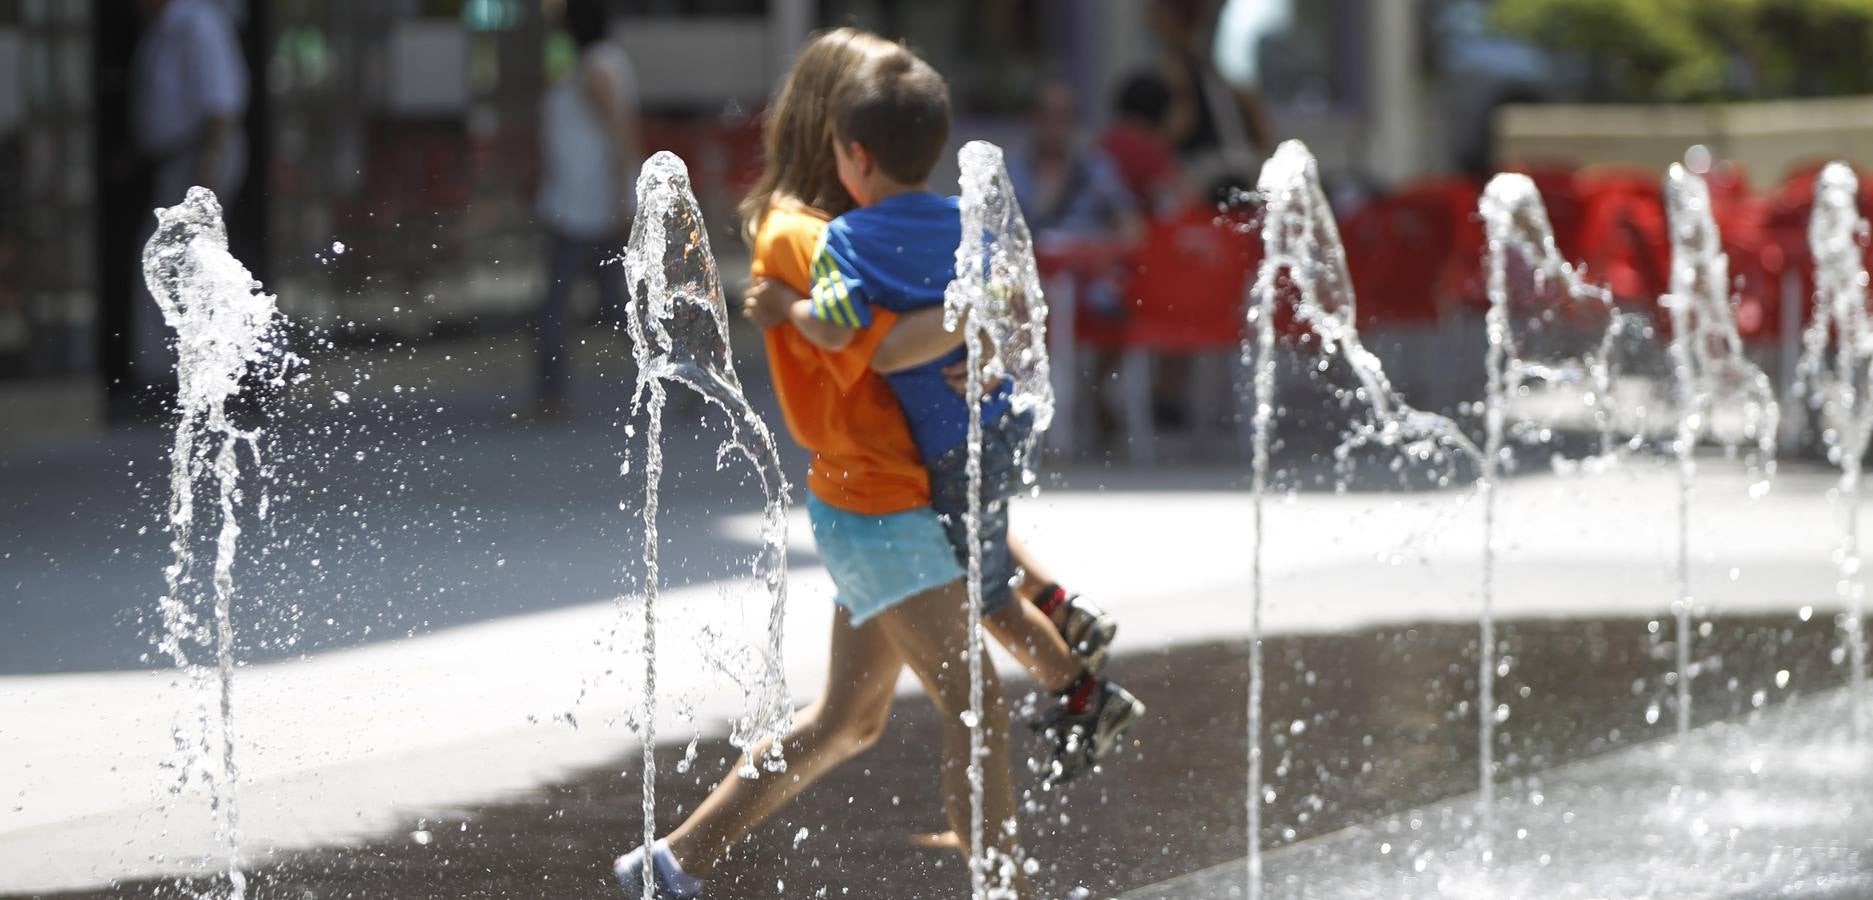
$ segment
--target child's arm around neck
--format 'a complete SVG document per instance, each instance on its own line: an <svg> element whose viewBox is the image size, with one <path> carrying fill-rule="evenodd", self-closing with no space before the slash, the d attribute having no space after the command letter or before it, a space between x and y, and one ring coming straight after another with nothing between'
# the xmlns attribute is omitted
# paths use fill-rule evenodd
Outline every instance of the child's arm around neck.
<svg viewBox="0 0 1873 900"><path fill-rule="evenodd" d="M879 341L870 360L870 369L887 374L905 370L937 360L961 345L963 338L960 331L951 331L945 327L943 307L931 307L910 312L901 316ZM788 320L811 343L830 352L842 351L854 341L858 330L816 317L812 299L797 299L788 307Z"/></svg>

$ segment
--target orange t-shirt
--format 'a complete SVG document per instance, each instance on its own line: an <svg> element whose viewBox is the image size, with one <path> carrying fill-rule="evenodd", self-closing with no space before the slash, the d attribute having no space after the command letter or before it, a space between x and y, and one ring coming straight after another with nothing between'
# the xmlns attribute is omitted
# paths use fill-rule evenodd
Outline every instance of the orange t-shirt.
<svg viewBox="0 0 1873 900"><path fill-rule="evenodd" d="M884 379L870 369L870 360L880 340L896 320L896 314L876 309L871 327L860 330L851 344L837 353L818 348L787 323L764 332L769 367L786 423L795 440L813 453L807 487L823 502L836 508L867 515L886 515L929 505L929 477L918 455L896 397ZM777 280L804 296L811 294L811 262L826 229L826 220L798 207L776 206L765 216L757 232L752 269L754 276Z"/></svg>

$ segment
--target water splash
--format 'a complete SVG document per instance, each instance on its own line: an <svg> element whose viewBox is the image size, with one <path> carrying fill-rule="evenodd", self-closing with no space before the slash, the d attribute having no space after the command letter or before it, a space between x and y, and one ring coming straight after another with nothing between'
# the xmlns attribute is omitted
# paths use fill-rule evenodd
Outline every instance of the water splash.
<svg viewBox="0 0 1873 900"><path fill-rule="evenodd" d="M660 446L666 381L687 387L727 414L732 432L717 451L718 467L736 455L748 461L759 477L766 499L761 528L762 546L752 569L770 597L768 627L759 672L746 679L750 705L732 726L731 741L746 753L765 740L771 742L758 767L773 772L785 771L780 739L792 728L792 707L783 669L782 644L787 587L785 550L788 487L771 431L749 403L735 371L729 346L726 308L707 233L684 162L664 150L644 162L637 184L638 210L625 262L633 290L626 317L638 371L632 409L647 416L645 475L643 578L644 683L639 718L644 753L643 798L645 850L654 842L656 673L655 652L659 574L657 517L663 460ZM743 775L758 778L757 760L744 758ZM652 890L650 867L646 867L646 897Z"/></svg>
<svg viewBox="0 0 1873 900"><path fill-rule="evenodd" d="M1356 326L1356 298L1332 211L1321 188L1316 160L1300 140L1284 142L1262 168L1257 189L1264 203L1262 231L1265 255L1257 273L1247 317L1251 334L1242 351L1253 372L1254 408L1252 419L1252 595L1248 716L1248 897L1259 898L1262 889L1261 806L1263 655L1261 625L1265 585L1263 566L1264 509L1274 408L1276 313L1279 298L1289 296L1296 322L1318 340L1325 356L1342 359L1360 383L1356 393L1370 415L1354 423L1334 454L1344 464L1357 447L1370 444L1396 449L1415 461L1449 464L1458 456L1480 461L1483 454L1451 419L1412 408L1396 394L1378 358L1361 343ZM1485 608L1491 605L1485 578Z"/></svg>
<svg viewBox="0 0 1873 900"><path fill-rule="evenodd" d="M1495 526L1498 489L1504 467L1512 462L1505 442L1512 436L1507 407L1531 382L1584 385L1599 437L1599 454L1612 454L1612 355L1623 326L1609 290L1587 283L1559 252L1544 204L1532 180L1522 174L1500 174L1489 182L1479 204L1487 239L1486 260L1488 297L1485 414L1485 437L1478 488L1484 507L1484 603L1480 622L1479 697L1479 769L1482 805L1490 809L1494 800L1496 703L1494 693L1497 672L1493 599L1496 564ZM1590 346L1585 352L1553 354L1535 346L1538 333L1557 320L1585 332Z"/></svg>
<svg viewBox="0 0 1873 900"><path fill-rule="evenodd" d="M963 329L967 351L966 397L981 398L984 385L1006 378L1011 384L1011 404L1016 412L1032 414L1036 436L1050 424L1054 408L1045 330L1047 308L1034 261L1032 239L1007 173L1001 148L986 141L971 141L959 151L962 236L956 255L956 274L945 293L945 323L950 330ZM981 632L982 558L980 531L982 508L982 422L980 413L969 416L966 471L970 482L966 512L971 758L968 775L971 793L971 866L973 895L980 898L1005 891L1018 861L993 858L984 841L982 760L983 656ZM1035 486L1032 439L1021 456L1024 484Z"/></svg>
<svg viewBox="0 0 1873 900"><path fill-rule="evenodd" d="M1752 460L1766 478L1773 475L1778 409L1772 384L1764 372L1745 357L1733 312L1727 255L1722 251L1706 181L1680 164L1672 164L1663 182L1670 229L1672 258L1669 292L1659 299L1669 314L1671 332L1669 355L1673 370L1678 421L1673 444L1679 471L1679 546L1677 562L1678 596L1673 608L1677 618L1676 664L1677 724L1680 735L1689 730L1691 719L1691 682L1696 674L1691 655L1693 597L1690 586L1689 520L1696 472L1695 448L1711 430L1709 418L1716 409L1741 406L1742 427L1716 435L1733 456L1741 438L1753 438L1757 448ZM1760 495L1767 487L1766 479L1752 486L1752 494Z"/></svg>
<svg viewBox="0 0 1873 900"><path fill-rule="evenodd" d="M1523 423L1509 419L1507 402L1531 384L1580 387L1598 439L1597 454L1604 459L1616 452L1614 391L1617 350L1630 325L1607 288L1588 281L1561 255L1542 199L1533 181L1523 174L1507 173L1495 176L1486 187L1479 208L1488 242L1486 253L1490 356L1488 399L1496 401L1497 415L1486 414L1486 462L1507 463L1500 453L1510 439L1528 439L1540 435L1517 433Z"/></svg>
<svg viewBox="0 0 1873 900"><path fill-rule="evenodd" d="M1852 695L1861 696L1866 676L1864 588L1858 539L1859 499L1862 464L1873 428L1873 330L1867 311L1867 275L1862 251L1869 237L1869 224L1858 210L1858 178L1848 165L1836 161L1824 167L1817 180L1808 238L1815 263L1815 291L1812 322L1804 336L1804 350L1798 369L1798 388L1825 414L1831 406L1833 424L1822 431L1830 460L1840 467L1839 498L1843 516L1842 539L1837 554L1839 588L1849 609L1844 631L1850 649ZM1864 703L1853 703L1855 735L1865 735Z"/></svg>
<svg viewBox="0 0 1873 900"><path fill-rule="evenodd" d="M200 777L207 786L220 840L227 846L230 898L245 898L246 880L241 868L236 766L233 742L232 690L236 663L231 606L235 591L233 570L241 528L236 515L244 496L240 486L240 448L245 445L264 480L267 473L261 458L261 430L237 427L228 409L248 375L271 365L276 383L291 359L275 341L278 312L276 302L229 252L220 204L211 190L193 186L180 205L155 211L159 223L142 256L145 283L177 337L178 415L171 452L169 523L174 561L165 571L168 593L159 600L164 628L157 645L188 677L200 702L196 734L178 731L177 738L187 754L183 778ZM210 588L205 592L194 571L195 492L197 480L213 478L220 516ZM195 649L213 653L218 663L213 670L192 656ZM263 487L257 513L264 519L267 503Z"/></svg>

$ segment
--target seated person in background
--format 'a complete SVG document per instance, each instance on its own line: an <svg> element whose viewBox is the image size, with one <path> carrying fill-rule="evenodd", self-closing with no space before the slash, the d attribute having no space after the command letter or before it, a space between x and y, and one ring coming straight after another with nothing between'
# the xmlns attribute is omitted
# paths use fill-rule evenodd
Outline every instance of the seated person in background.
<svg viewBox="0 0 1873 900"><path fill-rule="evenodd" d="M1119 242L1134 242L1142 231L1137 209L1119 171L1101 149L1082 145L1077 136L1077 102L1071 87L1058 81L1045 84L1038 92L1031 115L1032 135L1026 154L1010 155L1008 166L1020 206L1037 243L1068 240Z"/></svg>
<svg viewBox="0 0 1873 900"><path fill-rule="evenodd" d="M1077 374L1095 398L1099 432L1108 438L1117 435L1118 426L1109 389L1119 362L1114 351L1132 300L1124 292L1130 273L1124 250L1142 237L1143 223L1133 196L1118 168L1100 149L1083 145L1077 138L1076 100L1072 89L1062 82L1049 82L1038 91L1032 113L1032 136L1026 154L1009 156L1009 175L1044 266L1049 255L1077 244L1098 245L1100 266L1077 265L1072 276L1076 339L1091 343L1093 350ZM1062 421L1054 427L1072 429L1075 423ZM1058 286L1058 279L1049 278L1048 286Z"/></svg>

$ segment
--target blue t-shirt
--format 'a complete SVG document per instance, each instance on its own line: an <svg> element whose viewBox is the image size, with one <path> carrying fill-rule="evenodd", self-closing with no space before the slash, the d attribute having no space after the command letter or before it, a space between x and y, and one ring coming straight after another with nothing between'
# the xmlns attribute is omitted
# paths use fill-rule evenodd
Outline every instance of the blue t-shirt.
<svg viewBox="0 0 1873 900"><path fill-rule="evenodd" d="M873 306L899 313L940 305L955 271L955 255L962 235L959 201L926 191L897 195L837 217L829 224L812 266L814 317L855 329L870 326ZM966 350L960 347L936 361L885 376L902 406L912 436L927 466L967 440L969 405L944 379L941 369L966 358ZM1010 388L1004 383L983 405L982 416L990 422L1008 408Z"/></svg>

